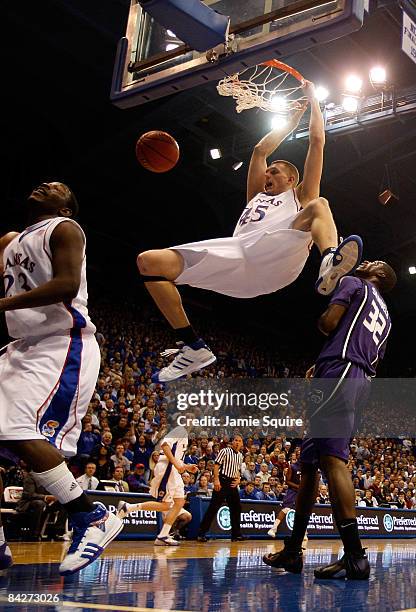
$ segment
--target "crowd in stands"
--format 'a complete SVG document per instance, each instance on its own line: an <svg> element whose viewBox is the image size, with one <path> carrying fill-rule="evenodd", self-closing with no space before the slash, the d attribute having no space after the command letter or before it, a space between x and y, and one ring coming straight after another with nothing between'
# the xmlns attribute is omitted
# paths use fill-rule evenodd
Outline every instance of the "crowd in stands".
<svg viewBox="0 0 416 612"><path fill-rule="evenodd" d="M130 306L117 310L109 304L93 313L102 360L97 386L82 425L77 455L68 462L83 489L111 488L121 492L147 492L159 454L158 447L169 429L167 391L162 384L151 383L151 374L168 362L160 357L160 351L171 345L172 337L168 327L159 320L135 311ZM416 509L416 440L386 437L380 438L356 438L351 441L348 466L356 492L357 505ZM201 321L200 327L205 339L210 343L217 356L217 361L199 374L202 379L285 377L302 377L312 361L283 357L267 347L262 351L255 338L243 337ZM273 500L282 501L287 490L286 473L289 466L300 458L300 439L269 432L257 432L245 437L244 456L240 486L241 499ZM186 495L212 495L213 468L217 454L229 441L228 435L216 436L204 431L190 435L189 447L184 459L185 464L198 465L198 474L183 473ZM1 451L0 468L5 486L23 484L26 467L6 451ZM327 485L322 477L317 503L329 503Z"/></svg>

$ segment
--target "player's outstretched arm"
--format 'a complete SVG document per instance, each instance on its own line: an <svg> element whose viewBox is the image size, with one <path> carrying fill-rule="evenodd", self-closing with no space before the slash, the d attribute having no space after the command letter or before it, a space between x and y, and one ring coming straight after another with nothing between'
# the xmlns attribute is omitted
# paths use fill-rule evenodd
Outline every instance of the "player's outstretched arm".
<svg viewBox="0 0 416 612"><path fill-rule="evenodd" d="M328 335L334 331L347 310L347 306L339 304L331 304L328 308L321 316L318 321L318 328L324 335Z"/></svg>
<svg viewBox="0 0 416 612"><path fill-rule="evenodd" d="M303 179L296 189L298 198L303 207L307 205L312 200L319 197L324 159L325 135L325 126L320 106L315 94L315 86L309 81L305 81L305 91L311 106L311 114L309 122L309 147L303 171Z"/></svg>
<svg viewBox="0 0 416 612"><path fill-rule="evenodd" d="M309 81L305 81L304 89L310 103L311 111L309 127L309 147L304 167L303 180L297 188L297 197L304 208L307 204L312 200L320 196L320 183L322 174L325 139L325 133L323 116L317 98L316 98L314 85Z"/></svg>
<svg viewBox="0 0 416 612"><path fill-rule="evenodd" d="M52 260L53 276L52 280L38 287L13 296L0 299L0 312L4 311L31 308L63 302L69 302L77 295L80 283L82 262L84 255L84 238L79 228L72 223L64 222L58 225L52 233L50 243L52 254Z"/></svg>
<svg viewBox="0 0 416 612"><path fill-rule="evenodd" d="M247 202L264 189L265 179L265 173L267 166L267 159L278 147L284 140L298 125L307 107L307 103L305 103L292 116L286 125L272 130L261 139L254 147L250 162L247 183Z"/></svg>

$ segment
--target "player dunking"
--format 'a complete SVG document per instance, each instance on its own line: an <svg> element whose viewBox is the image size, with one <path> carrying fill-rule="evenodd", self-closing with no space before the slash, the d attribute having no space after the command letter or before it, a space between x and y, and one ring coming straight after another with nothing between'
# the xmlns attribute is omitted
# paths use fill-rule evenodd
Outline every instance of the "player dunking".
<svg viewBox="0 0 416 612"><path fill-rule="evenodd" d="M186 284L241 298L248 298L276 291L292 283L300 274L308 257L311 241L316 244L323 257L316 286L319 293L331 295L341 277L353 271L361 258L362 243L359 237L351 236L338 245L337 232L327 200L319 197L325 139L323 118L315 94L313 84L307 81L304 87L311 109L309 129L309 147L304 167L303 180L299 185L299 173L294 165L284 160L275 160L267 167L267 159L298 124L307 105L297 111L286 127L272 130L254 148L249 168L247 184L247 205L238 222L232 237L179 245L168 249L147 251L139 254L137 262L141 277L157 305L176 333L179 350L169 350L166 354L178 353L171 364L153 375L154 382L170 381L200 369L215 361L215 356L203 340L195 332L190 324L182 305L181 298L176 285Z"/></svg>
<svg viewBox="0 0 416 612"><path fill-rule="evenodd" d="M346 465L349 457L349 442L369 394L370 378L374 376L377 364L384 354L391 324L387 307L380 294L391 290L396 283L396 275L389 265L380 261L362 263L356 270L356 277L348 276L343 278L326 311L319 319L319 328L328 338L315 364L313 374L314 380L319 379L314 385L308 436L303 440L301 454L301 480L296 502L296 509L292 536L286 540L283 550L262 558L266 564L295 573L300 573L303 566L301 546L316 498L319 481L318 466L322 469L327 478L329 491L334 517L344 548L344 556L334 563L314 571L316 578L337 578L368 579L370 571L368 560L360 541L355 510L355 496L351 475Z"/></svg>
<svg viewBox="0 0 416 612"><path fill-rule="evenodd" d="M33 468L33 478L58 500L67 511L73 532L73 541L60 566L60 574L72 574L94 561L122 529L123 523L100 503L92 503L76 481L66 465L63 455L75 455L82 420L94 391L100 364L100 353L94 334L96 329L88 315L85 252L85 236L79 225L71 218L77 214L78 204L72 191L61 182L41 183L27 199L28 227L21 233L11 232L0 239L0 260L5 286L5 297L0 300L0 312L5 312L9 336L18 338L0 351L0 441ZM0 570L12 564L12 558L0 526Z"/></svg>
<svg viewBox="0 0 416 612"><path fill-rule="evenodd" d="M183 509L185 502L184 484L181 474L186 471L195 474L198 470L196 465L185 465L182 460L188 445L188 434L185 428L179 426L171 430L162 441L160 447L161 451L160 456L155 468L154 477L151 482L150 493L157 501L153 501L131 504L123 501L119 502L117 515L121 520L133 512L144 510L152 510L165 513L162 529L155 540L155 545L168 546L175 546L179 544L170 534L172 527Z"/></svg>

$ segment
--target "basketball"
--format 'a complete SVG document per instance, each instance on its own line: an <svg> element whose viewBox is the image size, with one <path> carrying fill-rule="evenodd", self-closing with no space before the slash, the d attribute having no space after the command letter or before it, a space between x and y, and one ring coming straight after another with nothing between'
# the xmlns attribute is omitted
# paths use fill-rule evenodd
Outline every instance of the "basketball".
<svg viewBox="0 0 416 612"><path fill-rule="evenodd" d="M179 158L179 146L175 139L168 133L161 131L149 131L140 136L136 145L136 156L141 165L148 170L157 173L162 173L171 170L176 164Z"/></svg>

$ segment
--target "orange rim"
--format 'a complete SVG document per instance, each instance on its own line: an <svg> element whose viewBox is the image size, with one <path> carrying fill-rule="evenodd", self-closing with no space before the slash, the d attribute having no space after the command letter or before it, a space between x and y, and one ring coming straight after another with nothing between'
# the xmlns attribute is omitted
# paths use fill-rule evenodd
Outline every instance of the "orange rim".
<svg viewBox="0 0 416 612"><path fill-rule="evenodd" d="M289 73L304 85L305 80L303 76L297 70L286 64L278 60L273 59L265 62L261 63L261 65L270 66Z"/></svg>

